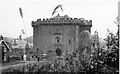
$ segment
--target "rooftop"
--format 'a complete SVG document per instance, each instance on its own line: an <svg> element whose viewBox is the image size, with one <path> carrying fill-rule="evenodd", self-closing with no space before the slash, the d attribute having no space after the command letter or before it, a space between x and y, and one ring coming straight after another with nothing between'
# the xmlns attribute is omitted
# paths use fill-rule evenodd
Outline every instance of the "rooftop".
<svg viewBox="0 0 120 74"><path fill-rule="evenodd" d="M12 51L11 50L10 48L4 40L0 40L0 44L1 46L3 42L4 44L8 49L8 51Z"/></svg>
<svg viewBox="0 0 120 74"><path fill-rule="evenodd" d="M43 19L45 18L41 19L37 19L37 21L32 21L32 26L37 26L38 24L42 25L43 24L48 24L46 25L51 24L69 24L69 26L71 22L73 24L86 25L92 25L92 20L86 20L83 18L71 18L67 15L61 16L58 14L58 15L54 17L47 19L49 18Z"/></svg>

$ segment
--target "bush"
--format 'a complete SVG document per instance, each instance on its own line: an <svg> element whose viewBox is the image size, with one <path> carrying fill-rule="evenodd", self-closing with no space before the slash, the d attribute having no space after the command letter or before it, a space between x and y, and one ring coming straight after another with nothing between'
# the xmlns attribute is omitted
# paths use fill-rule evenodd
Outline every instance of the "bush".
<svg viewBox="0 0 120 74"><path fill-rule="evenodd" d="M15 72L13 73L22 72L20 73L25 72L33 72L31 73L38 72L57 72L55 73L60 72L70 72L74 73L79 72L87 73L94 72L99 73L103 72L101 73L106 73L110 72L108 73L118 72L119 70L119 47L118 42L119 42L118 38L118 34L116 35L111 34L113 33L109 33L108 37L105 39L107 43L106 45L107 49L100 47L99 37L93 42L91 50L90 48L86 48L92 53L89 54L86 52L81 53L77 51L81 50L81 48L78 49L73 52L74 53L69 54L65 53L68 54L63 58L58 57L54 62L47 62L43 64L39 63L41 62L26 65L22 67L16 68L12 68L4 71L3 70L3 74L5 71L8 72ZM84 49L85 51L87 50L85 49Z"/></svg>

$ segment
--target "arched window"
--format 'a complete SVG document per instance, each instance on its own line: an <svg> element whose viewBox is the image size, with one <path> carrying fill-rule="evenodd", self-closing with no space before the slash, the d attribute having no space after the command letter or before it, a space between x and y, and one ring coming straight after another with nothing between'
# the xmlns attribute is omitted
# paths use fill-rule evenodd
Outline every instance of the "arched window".
<svg viewBox="0 0 120 74"><path fill-rule="evenodd" d="M55 39L55 40L57 44L60 43L60 37L57 36Z"/></svg>

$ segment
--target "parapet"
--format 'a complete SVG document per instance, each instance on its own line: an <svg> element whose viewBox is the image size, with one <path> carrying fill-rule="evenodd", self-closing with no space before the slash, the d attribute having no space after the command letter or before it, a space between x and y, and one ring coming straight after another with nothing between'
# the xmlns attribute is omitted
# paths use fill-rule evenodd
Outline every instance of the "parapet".
<svg viewBox="0 0 120 74"><path fill-rule="evenodd" d="M72 24L85 25L92 25L92 20L86 20L83 18L71 18L66 15L64 16L59 16L58 14L58 16L51 18L47 19L49 18L44 19L46 18L41 19L37 19L37 21L33 22L35 21L32 21L32 25L34 25L34 26L38 24L42 25L43 24L47 24L45 25L50 24Z"/></svg>

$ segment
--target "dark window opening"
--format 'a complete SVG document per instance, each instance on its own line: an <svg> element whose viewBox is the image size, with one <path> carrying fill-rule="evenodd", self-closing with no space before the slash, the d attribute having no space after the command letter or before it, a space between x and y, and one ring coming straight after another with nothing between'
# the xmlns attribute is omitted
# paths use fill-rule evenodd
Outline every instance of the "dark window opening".
<svg viewBox="0 0 120 74"><path fill-rule="evenodd" d="M69 38L69 46L71 42Z"/></svg>
<svg viewBox="0 0 120 74"><path fill-rule="evenodd" d="M39 51L38 47L37 49L37 53Z"/></svg>

